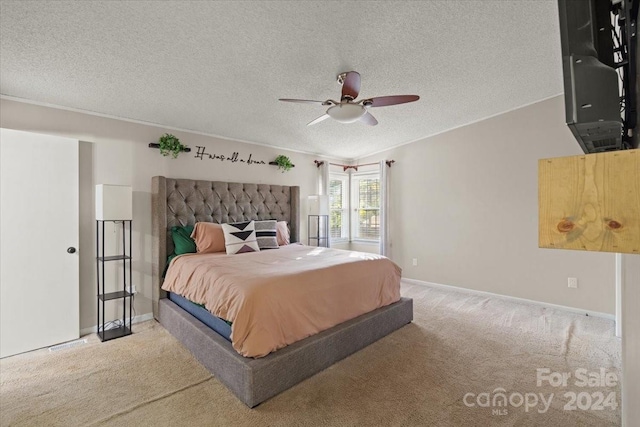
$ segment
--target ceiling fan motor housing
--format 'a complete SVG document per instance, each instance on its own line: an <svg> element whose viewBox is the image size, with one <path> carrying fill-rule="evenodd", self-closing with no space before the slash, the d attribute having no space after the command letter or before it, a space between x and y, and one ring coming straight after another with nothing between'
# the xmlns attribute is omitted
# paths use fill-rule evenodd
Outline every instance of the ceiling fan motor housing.
<svg viewBox="0 0 640 427"><path fill-rule="evenodd" d="M347 102L331 107L327 110L327 114L334 119L342 123L350 123L354 122L358 120L366 113L366 109L361 105Z"/></svg>

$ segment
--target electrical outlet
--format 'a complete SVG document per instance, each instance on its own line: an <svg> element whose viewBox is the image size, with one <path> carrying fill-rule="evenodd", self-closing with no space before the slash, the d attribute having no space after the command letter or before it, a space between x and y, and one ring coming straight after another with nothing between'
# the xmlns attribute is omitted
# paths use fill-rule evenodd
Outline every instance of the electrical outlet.
<svg viewBox="0 0 640 427"><path fill-rule="evenodd" d="M418 260L417 258L413 258L412 260L412 264L413 266L417 266L418 264Z"/></svg>
<svg viewBox="0 0 640 427"><path fill-rule="evenodd" d="M568 287L571 288L578 288L578 279L574 277L569 277L568 280Z"/></svg>

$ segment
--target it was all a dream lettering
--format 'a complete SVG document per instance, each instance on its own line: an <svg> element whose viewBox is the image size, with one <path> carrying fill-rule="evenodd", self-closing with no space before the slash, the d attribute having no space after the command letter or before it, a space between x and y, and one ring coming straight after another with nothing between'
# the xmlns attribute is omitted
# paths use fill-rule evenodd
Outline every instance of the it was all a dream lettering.
<svg viewBox="0 0 640 427"><path fill-rule="evenodd" d="M256 160L252 158L252 154L249 154L248 158L241 158L239 152L233 152L231 156L227 156L220 154L211 154L206 152L206 148L202 146L196 146L197 150L195 157L202 160L207 159L225 161L233 163L244 163L250 165L263 165L267 163L262 160Z"/></svg>

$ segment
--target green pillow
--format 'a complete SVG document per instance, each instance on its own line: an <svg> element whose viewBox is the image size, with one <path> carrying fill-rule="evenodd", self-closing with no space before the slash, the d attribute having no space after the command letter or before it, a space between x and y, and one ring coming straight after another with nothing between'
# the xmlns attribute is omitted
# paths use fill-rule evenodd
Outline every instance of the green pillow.
<svg viewBox="0 0 640 427"><path fill-rule="evenodd" d="M188 253L194 253L197 251L195 241L190 237L194 227L193 225L183 226L175 226L171 228L171 235L173 240L174 246L174 252L176 255L180 255Z"/></svg>

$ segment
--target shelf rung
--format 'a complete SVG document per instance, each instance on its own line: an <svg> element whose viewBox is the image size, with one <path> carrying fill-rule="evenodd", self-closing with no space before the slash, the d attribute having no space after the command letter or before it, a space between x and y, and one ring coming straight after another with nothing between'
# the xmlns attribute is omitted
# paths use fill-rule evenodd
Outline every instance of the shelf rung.
<svg viewBox="0 0 640 427"><path fill-rule="evenodd" d="M121 255L112 255L114 256L97 257L98 260L103 261L107 261L126 260L130 260L131 258L131 256Z"/></svg>
<svg viewBox="0 0 640 427"><path fill-rule="evenodd" d="M128 297L132 295L130 292L126 291L116 291L118 292L114 292L102 294L98 295L99 299L104 301L116 299L126 297Z"/></svg>
<svg viewBox="0 0 640 427"><path fill-rule="evenodd" d="M98 332L98 335L102 342L132 334L131 329L125 326L121 326L121 327L110 329L103 331Z"/></svg>

